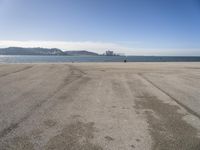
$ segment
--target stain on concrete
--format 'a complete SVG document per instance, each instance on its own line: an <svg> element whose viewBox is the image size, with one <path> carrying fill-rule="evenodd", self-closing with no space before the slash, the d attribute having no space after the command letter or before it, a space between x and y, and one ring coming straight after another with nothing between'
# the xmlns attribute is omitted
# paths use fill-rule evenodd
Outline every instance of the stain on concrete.
<svg viewBox="0 0 200 150"><path fill-rule="evenodd" d="M110 136L105 136L105 139L108 141L115 141L113 140L115 139Z"/></svg>
<svg viewBox="0 0 200 150"><path fill-rule="evenodd" d="M154 141L152 149L155 150L161 150L159 149L166 150L199 150L200 148L200 140L197 136L198 131L189 124L182 119L185 115L178 113L178 106L174 106L166 103L164 103L156 97L152 96L148 93L142 93L142 98L140 95L136 101L136 106L135 108L139 109L143 109L152 110L150 111L146 111L145 115L146 114L149 126L150 133ZM141 107L136 107L139 106Z"/></svg>
<svg viewBox="0 0 200 150"><path fill-rule="evenodd" d="M55 126L57 122L53 120L49 119L47 120L45 120L44 123L47 127L51 127Z"/></svg>
<svg viewBox="0 0 200 150"><path fill-rule="evenodd" d="M140 114L140 112L136 110L137 111L135 111L138 116Z"/></svg>
<svg viewBox="0 0 200 150"><path fill-rule="evenodd" d="M1 150L34 150L34 147L32 143L30 142L28 137L24 136L22 137L16 137L7 141L4 141L0 147Z"/></svg>
<svg viewBox="0 0 200 150"><path fill-rule="evenodd" d="M184 67L187 69L200 69L200 67Z"/></svg>
<svg viewBox="0 0 200 150"><path fill-rule="evenodd" d="M74 114L76 115L71 115L72 119L82 118L81 117L81 115L78 115Z"/></svg>
<svg viewBox="0 0 200 150"><path fill-rule="evenodd" d="M140 139L136 139L137 142L140 142Z"/></svg>
<svg viewBox="0 0 200 150"><path fill-rule="evenodd" d="M65 81L62 83L64 84L60 86L59 89L63 89L66 85L70 84L75 81L77 81L77 84L74 85L80 84L78 85L80 86L71 86L71 87L68 92L63 94L64 95L59 96L58 99L63 100L68 100L69 102L73 101L74 91L79 91L77 90L81 89L82 85L85 85L88 81L89 83L90 78L88 77L80 77L72 76L74 77L70 77Z"/></svg>
<svg viewBox="0 0 200 150"><path fill-rule="evenodd" d="M94 137L93 132L95 131L94 124L93 122L87 123L85 123L78 121L75 122L66 126L59 135L56 136L49 140L49 141L45 147L46 150L103 150L103 148L99 145L91 142L91 141Z"/></svg>
<svg viewBox="0 0 200 150"><path fill-rule="evenodd" d="M117 95L115 96L122 98L122 99L126 99L127 97L127 93L126 95L127 92L125 88L124 88L120 82L121 81L111 80L112 87L112 91Z"/></svg>
<svg viewBox="0 0 200 150"><path fill-rule="evenodd" d="M136 147L134 145L130 145L132 146L130 147L134 149Z"/></svg>
<svg viewBox="0 0 200 150"><path fill-rule="evenodd" d="M34 138L40 138L40 134L44 133L43 132L41 129L36 129L32 130L31 134L33 137Z"/></svg>

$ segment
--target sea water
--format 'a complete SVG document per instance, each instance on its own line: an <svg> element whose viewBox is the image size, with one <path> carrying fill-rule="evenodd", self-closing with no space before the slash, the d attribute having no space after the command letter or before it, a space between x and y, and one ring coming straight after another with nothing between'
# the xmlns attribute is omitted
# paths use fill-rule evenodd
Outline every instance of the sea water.
<svg viewBox="0 0 200 150"><path fill-rule="evenodd" d="M185 57L181 56L139 56L126 56L128 57L122 56L42 56L24 55L0 55L0 63L55 63L74 62L123 62L126 58L127 62L200 62L200 57L189 56Z"/></svg>

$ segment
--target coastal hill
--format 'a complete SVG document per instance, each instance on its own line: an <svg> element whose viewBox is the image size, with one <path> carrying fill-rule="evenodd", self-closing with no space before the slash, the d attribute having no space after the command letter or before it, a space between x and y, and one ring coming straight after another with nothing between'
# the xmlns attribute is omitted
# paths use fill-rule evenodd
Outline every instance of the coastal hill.
<svg viewBox="0 0 200 150"><path fill-rule="evenodd" d="M85 50L81 50L77 51L75 50L73 51L65 51L64 53L67 55L91 55L89 56L93 55L91 56L96 56L99 54L92 52L90 52Z"/></svg>
<svg viewBox="0 0 200 150"><path fill-rule="evenodd" d="M14 47L10 47L8 48L1 48L0 51L0 55L62 55L65 53L59 49L53 48L54 49L38 48L28 48Z"/></svg>
<svg viewBox="0 0 200 150"><path fill-rule="evenodd" d="M72 56L79 55L88 55L97 56L98 54L93 52L85 51L87 50L71 51L63 51L59 49L55 48L50 49L46 48L30 48L14 47L10 47L6 48L0 48L0 55L67 55L71 56L74 55Z"/></svg>

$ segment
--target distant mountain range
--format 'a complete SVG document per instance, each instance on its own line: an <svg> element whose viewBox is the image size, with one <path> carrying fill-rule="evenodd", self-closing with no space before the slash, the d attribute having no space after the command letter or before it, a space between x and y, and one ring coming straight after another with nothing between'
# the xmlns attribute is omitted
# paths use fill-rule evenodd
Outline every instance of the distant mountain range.
<svg viewBox="0 0 200 150"><path fill-rule="evenodd" d="M55 48L50 49L46 48L30 48L14 47L10 47L6 48L0 48L0 55L67 55L72 56L83 55L96 56L99 54L92 52L91 52L84 50L79 50L67 51L63 51L59 49Z"/></svg>

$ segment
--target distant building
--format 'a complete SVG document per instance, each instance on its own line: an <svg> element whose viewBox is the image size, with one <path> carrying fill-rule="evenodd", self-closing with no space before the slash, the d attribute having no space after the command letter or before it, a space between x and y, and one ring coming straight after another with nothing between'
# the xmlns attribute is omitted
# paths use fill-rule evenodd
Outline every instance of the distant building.
<svg viewBox="0 0 200 150"><path fill-rule="evenodd" d="M123 54L119 54L114 52L114 51L107 50L105 53L102 54L105 56L125 56Z"/></svg>
<svg viewBox="0 0 200 150"><path fill-rule="evenodd" d="M108 56L115 56L114 52L109 50L105 52L105 55Z"/></svg>

